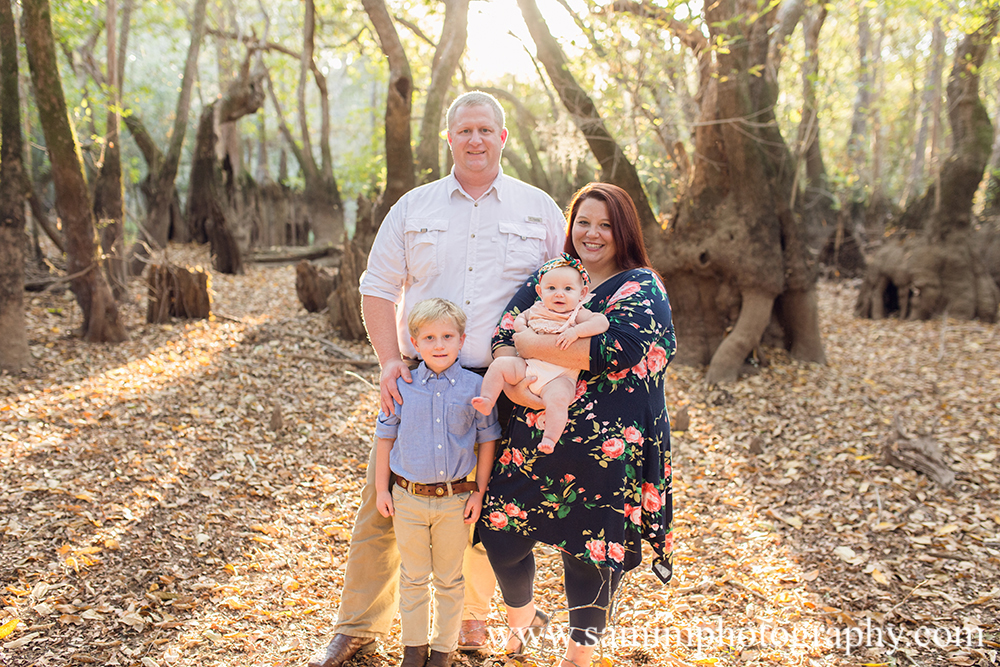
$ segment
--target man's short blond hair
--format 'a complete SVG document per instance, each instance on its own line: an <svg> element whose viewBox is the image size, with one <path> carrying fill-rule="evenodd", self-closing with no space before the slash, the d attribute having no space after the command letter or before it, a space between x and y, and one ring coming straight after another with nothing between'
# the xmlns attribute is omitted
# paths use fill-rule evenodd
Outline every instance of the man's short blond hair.
<svg viewBox="0 0 1000 667"><path fill-rule="evenodd" d="M448 110L447 115L447 124L449 131L454 123L455 116L458 108L465 107L484 106L488 108L492 111L497 123L498 129L501 130L505 127L505 113L499 101L491 94L481 91L470 91L460 95L453 101Z"/></svg>
<svg viewBox="0 0 1000 667"><path fill-rule="evenodd" d="M435 322L446 319L450 319L456 327L460 335L464 335L467 320L467 316L461 308L452 302L441 298L432 298L418 302L410 312L407 322L409 332L412 338L417 338L420 328L431 322Z"/></svg>

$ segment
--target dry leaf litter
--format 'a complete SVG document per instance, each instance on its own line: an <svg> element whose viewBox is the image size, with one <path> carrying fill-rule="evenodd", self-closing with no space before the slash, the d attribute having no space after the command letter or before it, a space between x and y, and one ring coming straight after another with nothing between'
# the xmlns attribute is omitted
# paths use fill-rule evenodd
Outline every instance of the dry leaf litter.
<svg viewBox="0 0 1000 667"><path fill-rule="evenodd" d="M81 317L70 291L27 294L27 315L34 366L25 376L0 375L0 666L108 665L134 666L301 665L326 642L335 623L352 523L364 477L377 407L377 369L330 363L331 343L371 360L368 345L336 340L322 314L307 314L296 301L294 268L250 266L245 276L212 275L213 320L145 324L145 288L136 280L123 310L130 341L119 345L87 345L71 336ZM828 365L803 364L774 350L756 374L724 387L706 386L701 369L671 368L667 401L674 416L686 413L690 426L674 434L676 577L665 587L644 567L626 576L600 656L603 665L997 665L1000 640L1000 482L997 471L1000 424L1000 337L996 325L948 320L913 322L857 320L852 313L857 284L820 284L821 321ZM882 447L897 433L895 426L935 439L957 481L943 489L923 474L884 465ZM557 613L544 641L527 663L556 666L567 627L558 554L541 548L536 596L541 607ZM378 652L353 661L363 667L395 666L401 655L397 627ZM209 265L204 249L176 245L169 256L176 264ZM493 650L455 656L456 664L478 667L497 661ZM490 622L497 638L504 632L497 594Z"/></svg>

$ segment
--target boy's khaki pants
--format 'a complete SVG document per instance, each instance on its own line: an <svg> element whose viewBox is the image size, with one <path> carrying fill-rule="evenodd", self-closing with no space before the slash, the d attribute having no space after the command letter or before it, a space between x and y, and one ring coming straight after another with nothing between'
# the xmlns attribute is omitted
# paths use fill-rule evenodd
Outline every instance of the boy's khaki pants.
<svg viewBox="0 0 1000 667"><path fill-rule="evenodd" d="M384 638L388 634L399 603L399 576L400 560L391 518L382 517L376 508L375 465L376 448L373 443L360 506L356 516L344 579L344 584L335 632L355 637L370 638ZM463 569L465 583L465 602L462 616L463 620L486 620L496 582L486 554L481 544L471 546L471 529L466 534L466 545Z"/></svg>
<svg viewBox="0 0 1000 667"><path fill-rule="evenodd" d="M403 646L421 646L427 644L435 651L449 653L457 648L464 596L462 563L468 532L463 515L469 492L447 497L416 496L396 485L392 491L394 510L394 526L401 558L400 589L401 642ZM433 626L428 634L431 623L431 584L433 580L434 594Z"/></svg>

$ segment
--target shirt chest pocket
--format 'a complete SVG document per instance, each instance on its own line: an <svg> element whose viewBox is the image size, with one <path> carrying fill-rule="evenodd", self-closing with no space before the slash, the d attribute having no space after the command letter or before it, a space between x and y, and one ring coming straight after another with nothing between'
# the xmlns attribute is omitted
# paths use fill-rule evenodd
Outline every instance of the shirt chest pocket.
<svg viewBox="0 0 1000 667"><path fill-rule="evenodd" d="M418 280L439 275L442 271L442 260L444 240L443 236L448 230L448 220L443 219L413 218L406 220L404 224L405 246L407 273L414 279Z"/></svg>
<svg viewBox="0 0 1000 667"><path fill-rule="evenodd" d="M473 428L476 411L471 405L456 404L447 407L447 414L448 428L449 432L456 436L463 436Z"/></svg>
<svg viewBox="0 0 1000 667"><path fill-rule="evenodd" d="M499 228L499 242L502 246L502 278L506 280L523 281L540 266L543 260L544 246L546 235L546 228L541 224L522 221L506 221L500 220L498 224Z"/></svg>

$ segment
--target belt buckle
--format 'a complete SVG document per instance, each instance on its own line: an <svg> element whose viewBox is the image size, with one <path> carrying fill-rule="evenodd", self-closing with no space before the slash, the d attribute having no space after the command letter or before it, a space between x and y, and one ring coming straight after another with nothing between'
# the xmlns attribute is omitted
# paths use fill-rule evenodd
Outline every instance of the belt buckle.
<svg viewBox="0 0 1000 667"><path fill-rule="evenodd" d="M439 497L444 495L445 491L445 489L440 486L437 486L435 490L435 494Z"/></svg>

